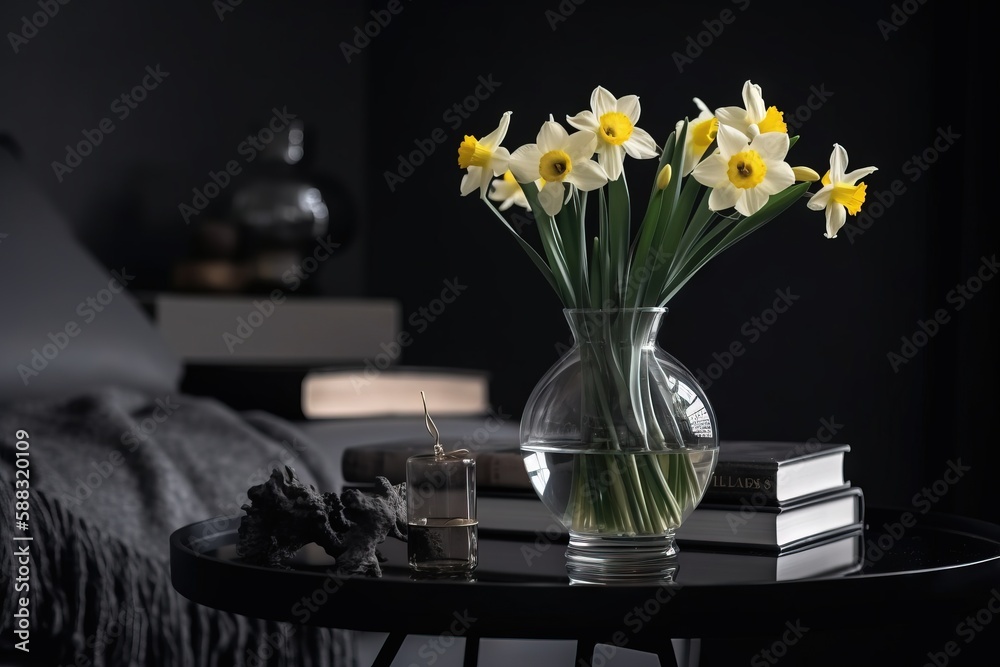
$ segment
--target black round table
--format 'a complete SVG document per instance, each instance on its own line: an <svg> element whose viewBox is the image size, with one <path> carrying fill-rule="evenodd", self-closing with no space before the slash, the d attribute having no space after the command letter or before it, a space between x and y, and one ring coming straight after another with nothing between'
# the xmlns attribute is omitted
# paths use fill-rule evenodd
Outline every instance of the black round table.
<svg viewBox="0 0 1000 667"><path fill-rule="evenodd" d="M775 638L774 645L762 644L767 659L758 664L772 664L768 647L789 652L805 628L842 631L904 628L902 637L924 638L928 655L948 656L950 632L940 633L941 624L988 607L1000 583L1000 526L950 515L925 514L916 525L904 526L898 520L906 511L867 507L864 533L856 534L856 563L845 563L843 547L824 573L822 561L775 574L765 555L680 544L679 568L673 581L618 585L571 585L565 572L563 537L480 532L480 566L470 579L414 578L406 564L406 544L389 537L381 550L387 559L381 577L333 576L332 560L320 551L305 550L289 570L241 564L234 552L240 518L216 518L182 528L172 535L170 547L172 583L183 596L200 604L248 616L298 624L390 633L374 664L388 666L407 634L460 636L466 639L466 663L476 664L479 638L576 639L579 656L590 661L596 643L657 653L663 664L697 664L700 643L736 635ZM953 637L956 651L965 648L959 633Z"/></svg>

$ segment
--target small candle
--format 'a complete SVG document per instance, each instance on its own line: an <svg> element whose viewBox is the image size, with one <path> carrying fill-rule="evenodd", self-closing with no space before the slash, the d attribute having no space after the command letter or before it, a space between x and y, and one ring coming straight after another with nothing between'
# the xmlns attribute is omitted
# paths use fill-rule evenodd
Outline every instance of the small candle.
<svg viewBox="0 0 1000 667"><path fill-rule="evenodd" d="M464 449L446 453L440 443L440 434L428 412L425 393L421 392L428 432L434 437L433 453L413 456L407 460L406 477L408 559L410 568L415 572L431 574L455 574L470 573L476 568L478 559L478 524L476 512L476 478L475 461L468 451Z"/></svg>

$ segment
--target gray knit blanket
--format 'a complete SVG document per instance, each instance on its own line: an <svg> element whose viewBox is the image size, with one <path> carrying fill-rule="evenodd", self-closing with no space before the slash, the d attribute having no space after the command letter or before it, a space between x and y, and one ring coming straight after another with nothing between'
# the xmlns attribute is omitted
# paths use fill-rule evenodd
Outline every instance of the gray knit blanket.
<svg viewBox="0 0 1000 667"><path fill-rule="evenodd" d="M124 389L106 389L70 399L0 404L0 622L0 655L19 663L37 660L45 664L109 666L291 665L354 666L353 635L347 631L294 626L244 617L201 606L177 594L170 582L168 540L173 531L187 524L222 515L239 516L249 487L262 482L274 467L290 465L302 479L322 490L333 490L333 472L304 435L287 422L263 413L238 413L211 399L177 395L150 396ZM20 597L29 600L29 655L16 648ZM16 524L18 478L28 480L27 531ZM26 544L30 562L27 581L18 582L19 561ZM27 468L16 462L18 436L27 444ZM14 536L30 536L32 541L15 541Z"/></svg>

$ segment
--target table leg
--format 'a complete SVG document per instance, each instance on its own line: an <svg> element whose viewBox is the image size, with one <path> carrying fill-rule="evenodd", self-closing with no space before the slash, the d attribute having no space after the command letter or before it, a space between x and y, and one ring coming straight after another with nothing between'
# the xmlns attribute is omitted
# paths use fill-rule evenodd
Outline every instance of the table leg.
<svg viewBox="0 0 1000 667"><path fill-rule="evenodd" d="M463 667L478 667L479 637L466 637L465 642L464 658Z"/></svg>
<svg viewBox="0 0 1000 667"><path fill-rule="evenodd" d="M666 662L661 655L661 665L666 665L675 664L679 667L698 667L700 660L700 638L682 638L678 639L671 639L673 656L669 656ZM672 658L674 662L670 662L669 658Z"/></svg>
<svg viewBox="0 0 1000 667"><path fill-rule="evenodd" d="M405 633L390 632L384 641L371 667L390 667L391 664L406 636Z"/></svg>
<svg viewBox="0 0 1000 667"><path fill-rule="evenodd" d="M576 655L573 667L588 666L592 664L596 643L593 639L579 638L576 643Z"/></svg>

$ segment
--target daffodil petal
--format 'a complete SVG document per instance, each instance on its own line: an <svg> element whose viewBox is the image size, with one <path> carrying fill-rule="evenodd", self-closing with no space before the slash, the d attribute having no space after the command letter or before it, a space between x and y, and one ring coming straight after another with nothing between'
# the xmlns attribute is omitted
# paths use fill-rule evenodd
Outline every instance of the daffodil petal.
<svg viewBox="0 0 1000 667"><path fill-rule="evenodd" d="M503 141L508 130L510 117L512 112L506 111L501 117L498 127L492 132L479 140L481 144L495 150Z"/></svg>
<svg viewBox="0 0 1000 667"><path fill-rule="evenodd" d="M493 155L490 161L490 165L492 169L492 174L496 176L502 176L508 168L510 157L508 149L501 147L494 149Z"/></svg>
<svg viewBox="0 0 1000 667"><path fill-rule="evenodd" d="M647 159L657 156L657 148L654 140L648 132L638 127L634 127L631 135L623 146L628 155L636 159Z"/></svg>
<svg viewBox="0 0 1000 667"><path fill-rule="evenodd" d="M597 117L589 110L585 110L572 117L567 116L566 120L569 125L580 130L597 131L599 127L599 123Z"/></svg>
<svg viewBox="0 0 1000 667"><path fill-rule="evenodd" d="M546 213L551 216L555 216L562 209L565 186L563 182L547 182L539 192L539 202Z"/></svg>
<svg viewBox="0 0 1000 667"><path fill-rule="evenodd" d="M634 124L639 120L641 108L638 96L634 95L627 95L617 100L617 111L624 114Z"/></svg>
<svg viewBox="0 0 1000 667"><path fill-rule="evenodd" d="M597 137L595 133L587 131L580 131L568 136L562 144L555 147L564 150L570 157L573 161L575 169L577 162L590 159L593 155L597 146Z"/></svg>
<svg viewBox="0 0 1000 667"><path fill-rule="evenodd" d="M537 136L537 144L539 148L543 153L562 148L568 137L568 132L559 123L552 121L546 121L543 124Z"/></svg>
<svg viewBox="0 0 1000 667"><path fill-rule="evenodd" d="M833 185L829 185L823 187L813 195L810 198L807 202L807 207L812 210L822 210L826 208L832 196L833 190Z"/></svg>
<svg viewBox="0 0 1000 667"><path fill-rule="evenodd" d="M606 145L603 150L599 155L599 164L605 170L608 181L616 181L620 177L623 170L623 164L625 155L625 151L621 145Z"/></svg>
<svg viewBox="0 0 1000 667"><path fill-rule="evenodd" d="M715 115L721 126L728 126L745 133L749 124L746 118L747 114L745 109L738 107L724 107L716 110Z"/></svg>
<svg viewBox="0 0 1000 667"><path fill-rule="evenodd" d="M789 149L790 141L787 133L775 132L768 132L770 133L759 134L755 137L750 144L750 148L757 151L765 160L772 161L780 161L784 159Z"/></svg>
<svg viewBox="0 0 1000 667"><path fill-rule="evenodd" d="M740 191L736 188L727 182L726 184L711 190L709 198L709 206L710 210L717 211L724 210L733 207L740 198Z"/></svg>
<svg viewBox="0 0 1000 667"><path fill-rule="evenodd" d="M836 238L838 232L844 225L846 221L846 208L840 204L835 203L826 208L826 238Z"/></svg>
<svg viewBox="0 0 1000 667"><path fill-rule="evenodd" d="M764 178L756 189L767 195L773 195L778 193L795 183L794 173L790 165L785 162L771 162L767 163L767 172ZM786 136L782 132L782 136Z"/></svg>
<svg viewBox="0 0 1000 667"><path fill-rule="evenodd" d="M706 114L711 115L712 113L706 104L699 98L695 97L693 101L697 107L698 107L702 114Z"/></svg>
<svg viewBox="0 0 1000 667"><path fill-rule="evenodd" d="M605 113L616 110L617 102L616 98L606 89L601 86L597 86L594 90L591 97L591 107L596 117L599 118Z"/></svg>
<svg viewBox="0 0 1000 667"><path fill-rule="evenodd" d="M608 182L608 175L602 167L596 162L592 160L586 160L586 161L575 163L572 171L566 180L576 185L580 190L587 191L594 190L604 185Z"/></svg>
<svg viewBox="0 0 1000 667"><path fill-rule="evenodd" d="M480 182L479 187L481 191L481 197L485 198L489 188L489 185L494 175L490 169L482 168L477 168L481 172L480 177Z"/></svg>
<svg viewBox="0 0 1000 667"><path fill-rule="evenodd" d="M874 172L877 171L877 167L871 166L852 171L845 174L843 181L851 185L855 185L857 181Z"/></svg>
<svg viewBox="0 0 1000 667"><path fill-rule="evenodd" d="M720 125L717 136L718 143L722 156L727 159L738 153L747 149L749 143L745 134L737 129L724 125Z"/></svg>
<svg viewBox="0 0 1000 667"><path fill-rule="evenodd" d="M463 177L460 187L461 195L465 196L473 192L481 187L482 181L481 174L484 170L480 167L470 166L467 172Z"/></svg>
<svg viewBox="0 0 1000 667"><path fill-rule="evenodd" d="M540 178L539 162L542 154L537 144L527 144L516 149L509 159L509 168L512 172L516 180L520 183L530 182Z"/></svg>
<svg viewBox="0 0 1000 667"><path fill-rule="evenodd" d="M766 107L762 97L762 91L760 86L753 83L749 80L745 82L743 90L743 97L747 114L752 123L758 123L763 119L766 114Z"/></svg>
<svg viewBox="0 0 1000 667"><path fill-rule="evenodd" d="M831 154L830 163L830 179L832 183L843 182L848 161L847 151L839 144L835 144Z"/></svg>
<svg viewBox="0 0 1000 667"><path fill-rule="evenodd" d="M769 197L766 193L762 192L760 188L754 188L742 189L742 195L737 201L735 205L737 211L746 216L752 215L761 209L766 203Z"/></svg>
<svg viewBox="0 0 1000 667"><path fill-rule="evenodd" d="M713 187L721 183L728 183L728 178L727 173L728 167L727 162L721 155L713 154L702 161L693 169L692 176L700 183L709 187Z"/></svg>

